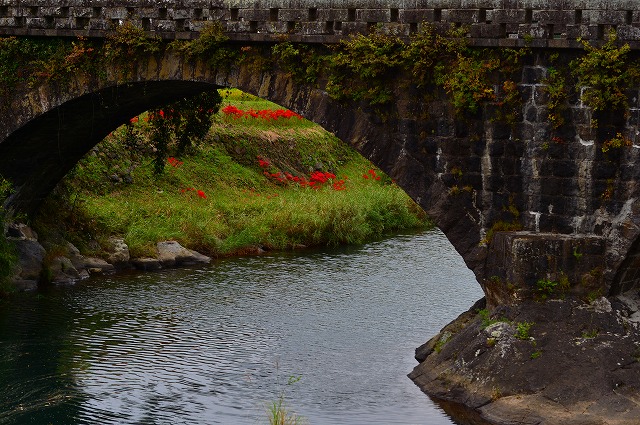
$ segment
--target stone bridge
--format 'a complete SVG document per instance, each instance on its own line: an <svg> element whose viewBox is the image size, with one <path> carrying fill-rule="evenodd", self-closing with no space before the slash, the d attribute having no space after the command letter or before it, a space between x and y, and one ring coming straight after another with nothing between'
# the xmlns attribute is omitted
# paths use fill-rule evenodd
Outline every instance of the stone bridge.
<svg viewBox="0 0 640 425"><path fill-rule="evenodd" d="M574 94L566 103L567 124L557 131L548 120L548 93L545 89L548 66L554 53L566 62L580 53L580 38L600 45L611 29L633 49L640 47L640 14L635 1L557 0L220 0L151 1L47 0L5 0L0 6L0 35L23 37L86 37L95 40L106 36L126 20L166 40L193 40L208 22L220 22L233 47L256 51L284 40L325 48L353 34L380 31L408 39L428 24L437 29L464 26L470 46L497 49L527 47L533 52L515 77L520 99L516 122L507 123L496 117L496 105L487 102L479 112L460 117L445 90L434 88L429 96L412 96L412 76L403 74L389 84L393 96L383 115L365 102L337 100L327 94L325 78L313 83L300 83L277 64L266 68L245 61L226 67L184 57L170 50L138 57L125 77L115 63L95 75L76 74L64 80L19 85L5 98L0 137L0 174L14 182L16 190L9 202L12 207L31 213L75 163L110 132L134 116L158 105L216 87L235 87L290 108L332 132L390 175L435 221L475 273L491 305L514 303L533 294L537 280L567 281L573 292L581 296L616 294L640 286L640 168L635 165L640 154L639 89L628 90L629 108L624 114L598 116L600 126L592 126L593 111ZM625 146L605 151L602 146L620 133Z"/></svg>

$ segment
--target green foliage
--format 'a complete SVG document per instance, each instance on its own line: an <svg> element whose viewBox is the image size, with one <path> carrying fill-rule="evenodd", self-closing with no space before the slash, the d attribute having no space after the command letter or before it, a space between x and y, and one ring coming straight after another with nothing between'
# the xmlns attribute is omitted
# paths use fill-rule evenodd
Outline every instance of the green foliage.
<svg viewBox="0 0 640 425"><path fill-rule="evenodd" d="M440 337L434 346L434 348L435 352L440 353L442 349L446 344L446 343L450 341L453 335L450 331L445 331Z"/></svg>
<svg viewBox="0 0 640 425"><path fill-rule="evenodd" d="M625 91L631 84L633 80L637 76L634 68L630 66L628 55L631 49L627 43L619 47L616 42L617 36L615 31L611 31L607 41L600 48L593 46L586 41L582 41L586 53L572 64L579 86L584 88L581 100L595 111L618 111L625 110L627 106Z"/></svg>
<svg viewBox="0 0 640 425"><path fill-rule="evenodd" d="M599 333L600 332L596 329L593 329L591 330L586 331L588 330L583 331L582 336L583 339L592 339L596 337Z"/></svg>
<svg viewBox="0 0 640 425"><path fill-rule="evenodd" d="M156 53L160 51L161 45L161 39L157 36L153 37L149 37L142 28L137 26L130 21L126 21L121 25L117 26L114 31L107 36L104 51L107 60L115 60L122 63L132 60L141 55Z"/></svg>
<svg viewBox="0 0 640 425"><path fill-rule="evenodd" d="M378 32L366 35L359 34L340 42L335 48L335 52L329 57L329 77L326 90L335 99L350 99L356 101L364 100L373 105L382 105L391 102L392 94L388 82L398 71L403 63L402 52L405 45L399 37Z"/></svg>
<svg viewBox="0 0 640 425"><path fill-rule="evenodd" d="M536 282L536 289L539 296L543 300L553 295L556 289L559 284L557 281L553 281L549 279L541 279Z"/></svg>
<svg viewBox="0 0 640 425"><path fill-rule="evenodd" d="M553 128L557 129L565 124L565 112L568 108L567 101L568 101L569 91L566 72L564 70L551 67L547 70L547 75L543 82L544 86L543 87L548 96L549 99L547 103L548 112L547 116Z"/></svg>
<svg viewBox="0 0 640 425"><path fill-rule="evenodd" d="M211 125L212 114L217 113L221 104L222 100L218 90L212 90L190 98L186 98L178 101L155 109L149 113L151 131L151 142L155 152L153 162L155 175L162 174L167 158L170 152L177 156L184 154L186 150L205 137ZM133 130L129 130L127 134L132 134Z"/></svg>
<svg viewBox="0 0 640 425"><path fill-rule="evenodd" d="M296 82L312 84L316 82L326 64L327 57L317 53L317 49L301 43L292 43L288 41L284 41L272 46L272 53L274 62L284 70L289 73Z"/></svg>
<svg viewBox="0 0 640 425"><path fill-rule="evenodd" d="M211 66L223 66L228 67L238 56L237 51L228 47L228 38L225 34L221 22L215 21L206 24L201 30L198 38L193 40L188 41L180 40L172 42L169 46L189 59L199 59L204 61Z"/></svg>
<svg viewBox="0 0 640 425"><path fill-rule="evenodd" d="M290 411L284 400L284 396L281 394L277 400L272 402L267 405L266 409L269 425L301 425L308 423L305 419Z"/></svg>
<svg viewBox="0 0 640 425"><path fill-rule="evenodd" d="M514 336L518 339L523 340L529 340L530 338L530 332L531 328L536 324L533 322L518 322L516 325L516 331Z"/></svg>
<svg viewBox="0 0 640 425"><path fill-rule="evenodd" d="M577 261L580 261L583 255L583 254L578 251L578 246L574 247L572 254Z"/></svg>
<svg viewBox="0 0 640 425"><path fill-rule="evenodd" d="M481 327L484 329L493 324L496 323L500 322L500 320L491 319L490 313L488 309L482 309L478 311L478 315L480 316L481 320Z"/></svg>
<svg viewBox="0 0 640 425"><path fill-rule="evenodd" d="M455 61L460 53L466 48L466 42L465 38L466 28L456 28L452 26L446 34L442 35L437 32L433 26L429 25L423 24L419 32L412 36L409 44L405 46L402 52L402 57L405 61L405 66L407 66L419 87L434 83L435 79L434 71L437 66L441 66Z"/></svg>
<svg viewBox="0 0 640 425"><path fill-rule="evenodd" d="M12 289L9 283L9 279L13 273L17 260L17 256L14 245L7 240L5 233L5 213L2 206L7 196L10 194L12 186L10 182L0 176L0 298L7 295Z"/></svg>
<svg viewBox="0 0 640 425"><path fill-rule="evenodd" d="M514 220L518 219L515 217L513 222L508 222L500 220L494 223L487 231L485 237L481 242L481 243L485 244L489 244L492 240L496 232L509 231L517 231L522 230L522 224Z"/></svg>
<svg viewBox="0 0 640 425"><path fill-rule="evenodd" d="M551 297L560 295L560 296L570 289L570 283L568 277L565 273L560 273L557 281L552 280L547 278L539 279L536 283L536 293L539 299L543 301Z"/></svg>
<svg viewBox="0 0 640 425"><path fill-rule="evenodd" d="M496 95L488 77L489 73L499 68L499 61L491 58L487 59L482 53L482 51L476 50L467 55L459 53L453 63L442 63L437 65L435 69L437 83L443 86L446 92L451 95L454 108L459 112L467 112L474 113L478 112L481 102L496 100Z"/></svg>
<svg viewBox="0 0 640 425"><path fill-rule="evenodd" d="M612 149L619 149L623 147L631 147L633 144L631 140L627 137L622 134L623 133L617 132L616 136L604 142L601 149L603 153L607 153Z"/></svg>
<svg viewBox="0 0 640 425"><path fill-rule="evenodd" d="M540 350L535 350L530 356L531 359L533 360L538 358L542 355L542 351Z"/></svg>

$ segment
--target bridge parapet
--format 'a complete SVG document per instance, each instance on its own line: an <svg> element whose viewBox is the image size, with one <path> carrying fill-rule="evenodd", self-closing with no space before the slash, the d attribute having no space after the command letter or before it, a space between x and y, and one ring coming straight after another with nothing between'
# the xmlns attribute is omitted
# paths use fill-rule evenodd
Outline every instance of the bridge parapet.
<svg viewBox="0 0 640 425"><path fill-rule="evenodd" d="M406 36L418 31L424 23L447 28L451 25L463 25L469 28L468 36L472 45L510 47L529 45L535 47L571 48L580 47L579 38L594 41L604 39L611 28L616 30L620 39L627 42L635 49L640 48L640 13L634 0L601 1L595 0L254 0L210 0L156 1L55 0L3 0L0 4L0 35L35 36L74 36L103 37L116 26L129 19L150 33L154 33L165 39L195 39L203 26L212 21L221 22L230 38L237 41L275 41L285 33L294 41L324 43L335 43L345 36L356 33L366 33L376 28Z"/></svg>

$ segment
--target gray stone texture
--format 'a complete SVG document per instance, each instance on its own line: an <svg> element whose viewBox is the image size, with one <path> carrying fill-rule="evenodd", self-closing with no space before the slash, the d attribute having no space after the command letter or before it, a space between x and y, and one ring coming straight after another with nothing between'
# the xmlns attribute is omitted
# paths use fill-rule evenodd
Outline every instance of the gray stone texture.
<svg viewBox="0 0 640 425"><path fill-rule="evenodd" d="M419 29L419 23L469 25L470 44L481 46L499 46L508 38L507 45L522 46L528 43L536 47L579 48L578 36L592 41L602 39L609 29L615 28L620 38L629 42L633 48L640 48L640 16L636 1L556 0L319 0L212 0L208 1L194 0L163 2L160 8L156 2L106 1L93 1L89 4L78 0L55 1L49 0L31 1L4 0L0 6L0 35L104 36L126 18L165 38L194 38L193 32L199 32L208 22L221 21L231 39L243 41L253 34L261 34L263 41L273 41L282 33L287 33L292 40L316 43L334 43L353 32L368 32L370 27L380 25L388 30L397 30L396 24L405 24L398 33L405 36Z"/></svg>

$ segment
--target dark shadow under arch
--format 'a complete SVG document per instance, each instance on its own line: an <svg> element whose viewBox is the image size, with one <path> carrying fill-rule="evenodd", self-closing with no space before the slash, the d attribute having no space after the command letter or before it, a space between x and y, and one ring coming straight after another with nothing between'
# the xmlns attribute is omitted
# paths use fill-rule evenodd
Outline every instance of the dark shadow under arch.
<svg viewBox="0 0 640 425"><path fill-rule="evenodd" d="M0 145L0 173L14 183L16 190L8 201L10 207L21 212L30 213L35 212L40 204L59 182L89 150L106 137L109 133L135 116L154 107L192 96L218 87L210 83L190 81L175 81L167 80L131 83L109 87L78 97L46 112L30 121L11 134Z"/></svg>

